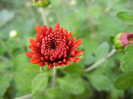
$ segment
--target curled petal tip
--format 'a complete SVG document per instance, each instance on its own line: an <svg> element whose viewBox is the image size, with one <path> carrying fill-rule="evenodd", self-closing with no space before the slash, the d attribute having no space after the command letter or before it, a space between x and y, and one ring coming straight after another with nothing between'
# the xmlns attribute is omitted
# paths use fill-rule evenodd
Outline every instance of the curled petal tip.
<svg viewBox="0 0 133 99"><path fill-rule="evenodd" d="M52 27L49 27L49 32L52 32Z"/></svg>
<svg viewBox="0 0 133 99"><path fill-rule="evenodd" d="M75 57L68 57L67 60L71 62L74 62L75 61Z"/></svg>
<svg viewBox="0 0 133 99"><path fill-rule="evenodd" d="M46 30L47 30L47 26L45 25L42 27Z"/></svg>
<svg viewBox="0 0 133 99"><path fill-rule="evenodd" d="M75 55L73 56L79 56L83 55L83 51L79 50L77 50L76 52L75 50Z"/></svg>
<svg viewBox="0 0 133 99"><path fill-rule="evenodd" d="M52 69L54 67L52 66L54 65L50 64L49 63L48 68Z"/></svg>
<svg viewBox="0 0 133 99"><path fill-rule="evenodd" d="M33 45L36 45L36 41L32 39L30 39L30 43Z"/></svg>
<svg viewBox="0 0 133 99"><path fill-rule="evenodd" d="M38 64L40 65L38 66L43 67L45 65L44 62L42 62Z"/></svg>
<svg viewBox="0 0 133 99"><path fill-rule="evenodd" d="M71 37L72 36L72 32L69 32L68 36Z"/></svg>
<svg viewBox="0 0 133 99"><path fill-rule="evenodd" d="M37 24L36 29L37 32L40 36L42 34L42 30L40 26L38 25Z"/></svg>
<svg viewBox="0 0 133 99"><path fill-rule="evenodd" d="M55 31L57 28L59 31L60 26L59 23L56 23L55 27Z"/></svg>
<svg viewBox="0 0 133 99"><path fill-rule="evenodd" d="M34 54L33 52L26 52L26 54L25 52L26 56L30 57L31 59Z"/></svg>
<svg viewBox="0 0 133 99"><path fill-rule="evenodd" d="M82 44L82 40L78 40L74 43L79 46L80 45Z"/></svg>
<svg viewBox="0 0 133 99"><path fill-rule="evenodd" d="M69 64L71 63L67 61L65 64L67 66L71 65Z"/></svg>
<svg viewBox="0 0 133 99"><path fill-rule="evenodd" d="M76 58L74 62L79 62L80 60L80 58Z"/></svg>
<svg viewBox="0 0 133 99"><path fill-rule="evenodd" d="M36 64L41 62L41 60L40 59L36 59L34 58L30 60L31 63Z"/></svg>

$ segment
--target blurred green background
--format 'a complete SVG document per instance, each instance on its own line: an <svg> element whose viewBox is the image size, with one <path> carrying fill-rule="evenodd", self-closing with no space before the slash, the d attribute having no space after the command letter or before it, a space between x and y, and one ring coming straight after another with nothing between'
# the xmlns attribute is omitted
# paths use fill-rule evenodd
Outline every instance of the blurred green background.
<svg viewBox="0 0 133 99"><path fill-rule="evenodd" d="M133 10L133 0L51 0L51 4L46 8L44 8L44 13L47 20L48 26L52 26L54 29L54 25L58 22L64 28L73 33L73 38L75 35L78 39L82 39L82 44L79 49L85 51L79 63L71 63L71 65L67 67L65 66L62 68L57 68L56 88L51 88L52 74L52 70L49 70L45 65L44 72L40 72L40 69L38 65L34 65L29 62L29 58L26 57L25 52L29 51L28 47L30 37L35 39L36 31L35 29L36 25L44 26L41 14L38 7L32 7L32 0L0 0L0 99L12 99L16 97L26 96L28 97L23 99L78 99L133 99L133 89L122 90L115 88L114 83L115 79L122 73L120 69L120 64L121 58L123 54L119 52L114 56L110 59L106 61L102 64L95 70L85 74L85 69L94 63L106 56L108 52L112 49L112 45L110 41L110 36L115 35L121 32L133 32L133 25L124 23L117 19L116 14L117 12L125 10ZM18 34L17 38L13 38L11 34L15 30ZM45 74L45 78L37 76L41 74ZM43 87L43 83L48 83L46 88ZM36 91L34 91L34 86L37 86ZM45 89L45 93L41 92ZM21 97L17 99L22 99ZM41 86L40 81L42 84Z"/></svg>

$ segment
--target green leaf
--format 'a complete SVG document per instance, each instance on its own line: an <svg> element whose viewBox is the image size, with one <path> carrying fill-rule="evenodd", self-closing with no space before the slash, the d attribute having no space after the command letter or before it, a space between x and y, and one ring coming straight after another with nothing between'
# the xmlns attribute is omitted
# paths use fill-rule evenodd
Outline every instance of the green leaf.
<svg viewBox="0 0 133 99"><path fill-rule="evenodd" d="M7 89L10 85L11 79L12 81L12 76L10 75L4 74L0 74L0 98L4 95Z"/></svg>
<svg viewBox="0 0 133 99"><path fill-rule="evenodd" d="M16 97L22 96L23 95L28 94L31 92L31 88L30 84L31 86L31 82L33 78L35 75L34 73L30 72L29 73L25 72L16 72L15 75L15 85L16 83L15 87L17 90Z"/></svg>
<svg viewBox="0 0 133 99"><path fill-rule="evenodd" d="M133 72L127 72L129 73L125 73L119 76L115 81L114 86L119 89L123 89L123 90L133 87Z"/></svg>
<svg viewBox="0 0 133 99"><path fill-rule="evenodd" d="M71 65L63 69L66 71L66 72L72 75L77 76L83 75L85 72L85 70L83 66L77 63L72 63Z"/></svg>
<svg viewBox="0 0 133 99"><path fill-rule="evenodd" d="M81 64L86 65L86 66L91 64L95 62L95 57L92 55L85 55L81 56L84 58L80 61Z"/></svg>
<svg viewBox="0 0 133 99"><path fill-rule="evenodd" d="M101 44L98 48L95 53L96 57L96 60L101 60L99 59L103 58L108 54L109 50L109 44L106 42L105 42Z"/></svg>
<svg viewBox="0 0 133 99"><path fill-rule="evenodd" d="M45 93L46 97L45 98L48 99L69 99L68 96L69 98L68 94L67 94L63 92L58 88L52 88L50 89ZM41 99L44 99L44 96L43 98Z"/></svg>
<svg viewBox="0 0 133 99"><path fill-rule="evenodd" d="M111 95L110 93L111 99L119 99L120 97L121 95L121 98L124 94L124 90L119 90L115 88L114 87L111 91Z"/></svg>
<svg viewBox="0 0 133 99"><path fill-rule="evenodd" d="M83 83L81 78L77 77L73 77L70 75L68 75L62 78L58 79L59 86L61 90L67 93L70 93L76 95L81 94L85 91L85 87Z"/></svg>
<svg viewBox="0 0 133 99"><path fill-rule="evenodd" d="M24 67L24 65L25 67L28 62L27 55L26 57L25 53L23 53L18 55L13 59L13 62L15 66L16 70L22 70Z"/></svg>
<svg viewBox="0 0 133 99"><path fill-rule="evenodd" d="M106 76L102 74L96 73L98 72L93 72L93 73L86 75L88 79L94 88L99 91L104 90L109 90L112 86L110 79Z"/></svg>
<svg viewBox="0 0 133 99"><path fill-rule="evenodd" d="M39 68L38 64L33 64L29 63L27 64L26 65L24 69L23 67L23 71L29 73L27 72L31 73L29 72L36 73L40 73L40 66Z"/></svg>
<svg viewBox="0 0 133 99"><path fill-rule="evenodd" d="M88 37L85 37L82 41L82 42L81 46L78 47L82 49L83 51L84 49L84 54L80 57L83 57L81 61L79 62L85 65L89 65L93 63L94 61L95 63L95 59L94 55L92 55L95 51L96 48L97 50L98 44L96 41L92 40ZM90 46L91 46L91 47L90 48Z"/></svg>
<svg viewBox="0 0 133 99"><path fill-rule="evenodd" d="M129 11L131 10L127 11L121 11L117 13L116 14L116 15L121 21L126 22L133 23L133 11Z"/></svg>
<svg viewBox="0 0 133 99"><path fill-rule="evenodd" d="M131 45L128 45L125 49L126 54L123 56L121 63L121 70L125 72L133 71L133 55L132 57L133 53L133 44L129 44Z"/></svg>
<svg viewBox="0 0 133 99"><path fill-rule="evenodd" d="M32 81L32 93L35 94L39 93L46 89L47 87L48 82L48 78L47 74L43 73L41 74L39 74L36 76L35 77Z"/></svg>
<svg viewBox="0 0 133 99"><path fill-rule="evenodd" d="M81 44L80 48L84 49L84 55L88 56L88 55L92 54L95 50L97 48L98 44L96 41L90 40L90 38L86 38L82 40L82 44ZM90 48L90 46L91 46L91 47Z"/></svg>
<svg viewBox="0 0 133 99"><path fill-rule="evenodd" d="M34 77L39 73L40 73L39 66L34 64L29 63L22 66L25 67L20 70L18 71L20 72L16 72L14 78L15 76L15 85L16 83L15 87L17 90L16 97L17 97L27 94L31 93L31 83Z"/></svg>
<svg viewBox="0 0 133 99"><path fill-rule="evenodd" d="M1 10L0 13L0 27L5 24L9 21L15 16L14 12L8 11L4 9L5 10Z"/></svg>

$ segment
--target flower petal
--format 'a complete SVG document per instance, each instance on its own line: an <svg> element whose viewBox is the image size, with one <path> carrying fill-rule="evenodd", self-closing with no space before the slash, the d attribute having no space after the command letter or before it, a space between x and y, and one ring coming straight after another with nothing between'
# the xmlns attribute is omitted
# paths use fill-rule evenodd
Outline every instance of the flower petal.
<svg viewBox="0 0 133 99"><path fill-rule="evenodd" d="M73 39L72 37L71 44L73 44L76 39L76 37L74 37Z"/></svg>
<svg viewBox="0 0 133 99"><path fill-rule="evenodd" d="M59 23L56 23L55 28L55 32L57 29L58 31L60 27Z"/></svg>
<svg viewBox="0 0 133 99"><path fill-rule="evenodd" d="M68 57L67 60L73 62L75 61L75 57Z"/></svg>
<svg viewBox="0 0 133 99"><path fill-rule="evenodd" d="M30 60L31 63L36 64L41 62L41 59L37 58L34 58Z"/></svg>
<svg viewBox="0 0 133 99"><path fill-rule="evenodd" d="M35 46L37 45L35 44L37 44L35 40L31 39L30 38L30 43Z"/></svg>
<svg viewBox="0 0 133 99"><path fill-rule="evenodd" d="M42 67L46 64L43 62L42 62L38 64L40 65L38 66Z"/></svg>
<svg viewBox="0 0 133 99"><path fill-rule="evenodd" d="M68 54L68 55L73 56L75 55L75 52L74 51L70 51Z"/></svg>
<svg viewBox="0 0 133 99"><path fill-rule="evenodd" d="M82 41L83 40L78 40L72 45L79 45L77 46L81 45Z"/></svg>
<svg viewBox="0 0 133 99"><path fill-rule="evenodd" d="M75 58L75 61L73 62L79 62L80 60L80 58Z"/></svg>
<svg viewBox="0 0 133 99"><path fill-rule="evenodd" d="M68 61L64 64L67 66L71 65L70 64L70 62Z"/></svg>
<svg viewBox="0 0 133 99"><path fill-rule="evenodd" d="M69 32L69 34L67 36L71 38L72 34L72 32Z"/></svg>
<svg viewBox="0 0 133 99"><path fill-rule="evenodd" d="M61 27L60 30L61 34L63 31L63 27Z"/></svg>
<svg viewBox="0 0 133 99"><path fill-rule="evenodd" d="M32 56L36 53L31 52L27 52L25 53L28 57L32 58Z"/></svg>
<svg viewBox="0 0 133 99"><path fill-rule="evenodd" d="M49 30L47 31L52 32L52 27L49 27Z"/></svg>
<svg viewBox="0 0 133 99"><path fill-rule="evenodd" d="M49 63L48 68L52 69L54 67L52 66L54 65L50 64Z"/></svg>
<svg viewBox="0 0 133 99"><path fill-rule="evenodd" d="M42 34L42 30L40 26L38 25L37 24L36 29L37 32L40 36Z"/></svg>
<svg viewBox="0 0 133 99"><path fill-rule="evenodd" d="M40 54L35 54L31 57L34 58L39 58L43 56Z"/></svg>
<svg viewBox="0 0 133 99"><path fill-rule="evenodd" d="M75 53L74 57L75 56L81 56L83 53L84 52L80 50L76 50Z"/></svg>
<svg viewBox="0 0 133 99"><path fill-rule="evenodd" d="M32 45L31 50L34 51L36 53L40 53L40 51L37 47L33 46Z"/></svg>

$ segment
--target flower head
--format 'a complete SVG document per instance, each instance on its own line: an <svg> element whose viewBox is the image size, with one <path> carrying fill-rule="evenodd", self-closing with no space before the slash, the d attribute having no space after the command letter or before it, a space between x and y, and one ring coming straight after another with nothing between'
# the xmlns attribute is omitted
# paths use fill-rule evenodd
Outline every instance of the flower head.
<svg viewBox="0 0 133 99"><path fill-rule="evenodd" d="M76 42L76 37L75 37L71 39L72 34L70 31L68 34L68 31L62 27L60 28L59 24L58 22L55 26L55 28L53 31L52 27L47 28L46 24L42 29L39 25L36 26L36 30L38 34L36 36L36 40L30 39L31 46L30 44L29 47L33 52L27 52L26 55L31 58L33 58L29 61L34 64L39 64L40 68L41 67L45 65L48 65L48 68L52 69L54 65L55 66L62 66L67 65L67 67L70 63L71 62L79 62L80 60L80 58L76 58L84 53L80 50L75 50L81 45L82 41L83 40L77 40Z"/></svg>
<svg viewBox="0 0 133 99"><path fill-rule="evenodd" d="M117 34L113 41L115 46L117 46L115 47L119 49L120 48L124 48L129 44L133 43L133 33L120 33L118 34Z"/></svg>

